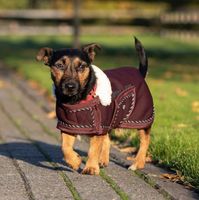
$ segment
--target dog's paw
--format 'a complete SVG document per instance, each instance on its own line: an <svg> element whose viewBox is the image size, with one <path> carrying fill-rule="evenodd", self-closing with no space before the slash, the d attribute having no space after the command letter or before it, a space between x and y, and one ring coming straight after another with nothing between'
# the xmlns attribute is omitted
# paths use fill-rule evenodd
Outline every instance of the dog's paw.
<svg viewBox="0 0 199 200"><path fill-rule="evenodd" d="M137 170L137 168L134 164L130 166L129 165L128 170L132 170L133 171Z"/></svg>
<svg viewBox="0 0 199 200"><path fill-rule="evenodd" d="M145 161L139 161L141 162L136 162L129 167L128 169L131 170L135 171L135 170L139 169L143 169L145 165Z"/></svg>
<svg viewBox="0 0 199 200"><path fill-rule="evenodd" d="M99 165L102 169L102 167L107 167L109 163L109 150L108 152L106 148L106 151L102 151L100 155L99 161Z"/></svg>
<svg viewBox="0 0 199 200"><path fill-rule="evenodd" d="M79 155L75 155L77 156L73 157L73 159L65 159L66 162L68 166L75 170L78 170L80 167L82 160L80 156Z"/></svg>
<svg viewBox="0 0 199 200"><path fill-rule="evenodd" d="M82 174L93 175L99 175L100 170L99 167L100 166L95 166L97 167L85 167L82 172Z"/></svg>
<svg viewBox="0 0 199 200"><path fill-rule="evenodd" d="M101 158L99 162L99 166L102 167L100 168L107 167L109 163L109 158Z"/></svg>

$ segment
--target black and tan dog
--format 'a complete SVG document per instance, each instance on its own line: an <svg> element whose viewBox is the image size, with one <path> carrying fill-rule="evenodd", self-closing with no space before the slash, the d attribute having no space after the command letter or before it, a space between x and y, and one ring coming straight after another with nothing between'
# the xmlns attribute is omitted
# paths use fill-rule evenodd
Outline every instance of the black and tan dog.
<svg viewBox="0 0 199 200"><path fill-rule="evenodd" d="M92 64L95 56L95 49L100 49L99 45L95 44L90 44L85 46L80 49L63 49L55 51L50 48L43 48L38 52L37 59L50 67L51 75L55 85L56 103L56 110L58 121L57 128L61 130L62 140L62 149L66 163L75 170L79 169L81 162L81 158L73 149L75 139L78 134L90 135L90 148L88 154L88 160L85 167L82 172L84 174L99 174L99 167L107 166L109 162L109 156L110 142L108 134L113 128L134 128L138 129L140 140L140 147L134 162L129 168L133 170L143 168L145 164L146 155L150 139L150 128L153 122L154 117L153 110L153 101L149 90L144 79L146 75L148 66L147 57L141 43L135 37L135 44L140 63L139 68L127 67L118 68L111 70L102 71L97 67Z"/></svg>

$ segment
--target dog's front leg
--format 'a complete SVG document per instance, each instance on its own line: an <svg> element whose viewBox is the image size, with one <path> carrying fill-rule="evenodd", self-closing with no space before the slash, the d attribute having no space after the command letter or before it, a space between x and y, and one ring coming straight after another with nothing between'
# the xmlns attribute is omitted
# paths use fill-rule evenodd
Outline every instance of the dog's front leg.
<svg viewBox="0 0 199 200"><path fill-rule="evenodd" d="M76 136L70 135L66 133L62 132L61 134L62 140L62 151L64 155L64 158L66 162L72 169L77 170L78 170L80 166L82 161L80 156L73 150L73 146L76 138Z"/></svg>
<svg viewBox="0 0 199 200"><path fill-rule="evenodd" d="M82 172L82 174L98 175L100 171L99 164L100 153L101 153L103 143L106 136L102 135L104 136L92 136L90 140L90 146L88 154L88 159L86 163L86 165Z"/></svg>

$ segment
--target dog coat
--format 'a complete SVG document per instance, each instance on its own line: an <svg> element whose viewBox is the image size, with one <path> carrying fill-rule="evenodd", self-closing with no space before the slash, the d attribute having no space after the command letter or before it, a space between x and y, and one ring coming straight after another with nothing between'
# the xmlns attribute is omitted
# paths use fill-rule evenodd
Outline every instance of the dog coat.
<svg viewBox="0 0 199 200"><path fill-rule="evenodd" d="M56 110L58 121L57 128L63 132L76 135L102 135L116 128L127 128L129 129L134 128L139 129L148 128L152 125L154 118L154 113L152 96L144 79L138 69L130 67L119 68L100 72L100 69L95 66L92 66L96 74L97 80L97 84L95 92L95 96L87 101L85 101L72 105L64 104L57 101L56 106Z"/></svg>

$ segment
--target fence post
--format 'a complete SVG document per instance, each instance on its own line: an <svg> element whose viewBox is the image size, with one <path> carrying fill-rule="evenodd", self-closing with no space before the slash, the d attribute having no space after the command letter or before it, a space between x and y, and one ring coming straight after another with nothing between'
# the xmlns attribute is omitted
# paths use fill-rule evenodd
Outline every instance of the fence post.
<svg viewBox="0 0 199 200"><path fill-rule="evenodd" d="M29 4L28 7L32 9L34 9L38 8L38 0L29 0Z"/></svg>
<svg viewBox="0 0 199 200"><path fill-rule="evenodd" d="M73 0L74 13L73 26L73 44L74 48L78 48L80 45L80 37L79 39L80 35L80 15L79 17L80 11L80 0Z"/></svg>

